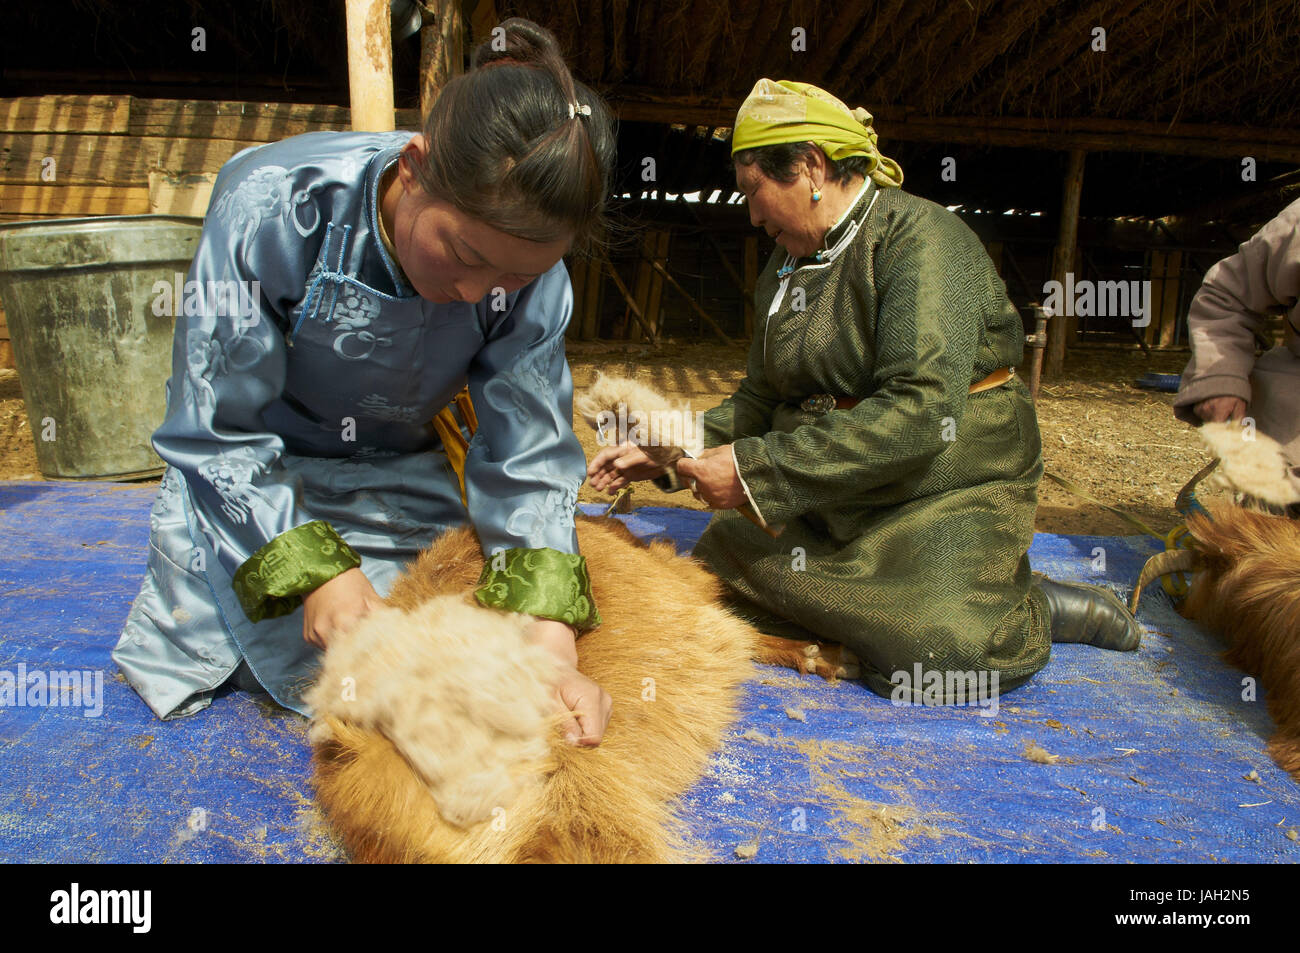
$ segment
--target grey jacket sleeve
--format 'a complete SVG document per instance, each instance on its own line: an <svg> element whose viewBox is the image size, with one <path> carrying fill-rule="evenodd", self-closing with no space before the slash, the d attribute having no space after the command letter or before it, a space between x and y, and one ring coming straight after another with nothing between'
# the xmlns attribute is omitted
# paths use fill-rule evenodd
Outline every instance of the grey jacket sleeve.
<svg viewBox="0 0 1300 953"><path fill-rule="evenodd" d="M1236 396L1249 403L1252 396L1249 378L1255 363L1256 331L1263 331L1267 312L1281 307L1290 310L1295 308L1300 290L1300 200L1291 204L1240 247L1237 253L1219 262L1209 270L1190 307L1188 323L1193 356L1184 371L1180 391L1174 402L1174 416L1190 423L1199 423L1193 408L1199 402L1213 397Z"/></svg>

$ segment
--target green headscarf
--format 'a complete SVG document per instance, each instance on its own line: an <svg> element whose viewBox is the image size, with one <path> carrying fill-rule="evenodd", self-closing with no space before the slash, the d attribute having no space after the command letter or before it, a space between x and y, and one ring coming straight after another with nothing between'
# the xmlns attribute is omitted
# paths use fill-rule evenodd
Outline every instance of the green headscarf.
<svg viewBox="0 0 1300 953"><path fill-rule="evenodd" d="M871 114L861 107L850 110L845 103L818 87L790 81L774 81L765 78L758 81L739 109L732 136L732 155L746 149L797 142L812 141L833 161L852 156L865 156L870 162L869 176L878 184L889 188L902 185L903 175L900 165L878 152Z"/></svg>

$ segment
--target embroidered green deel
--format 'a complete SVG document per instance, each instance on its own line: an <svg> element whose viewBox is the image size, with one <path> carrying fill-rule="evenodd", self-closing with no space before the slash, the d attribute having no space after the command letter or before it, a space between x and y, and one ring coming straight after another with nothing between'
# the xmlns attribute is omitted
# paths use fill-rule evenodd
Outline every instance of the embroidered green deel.
<svg viewBox="0 0 1300 953"><path fill-rule="evenodd" d="M361 566L361 558L339 535L328 522L313 521L280 534L262 547L240 566L232 579L232 587L250 621L256 622L289 614L301 604L303 596L343 572Z"/></svg>
<svg viewBox="0 0 1300 953"><path fill-rule="evenodd" d="M475 595L482 606L523 613L564 622L573 626L581 632L595 628L602 622L595 604L584 557L547 548L532 549L514 548L493 555L484 566Z"/></svg>

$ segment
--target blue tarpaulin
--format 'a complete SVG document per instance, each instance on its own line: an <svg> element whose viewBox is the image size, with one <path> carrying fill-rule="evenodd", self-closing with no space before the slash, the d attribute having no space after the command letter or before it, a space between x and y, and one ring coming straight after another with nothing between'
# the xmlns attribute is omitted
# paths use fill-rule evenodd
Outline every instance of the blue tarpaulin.
<svg viewBox="0 0 1300 953"><path fill-rule="evenodd" d="M1284 862L1300 860L1300 844L1286 835L1300 828L1300 787L1263 752L1272 728L1262 697L1243 690L1244 674L1224 664L1217 641L1178 615L1158 585L1143 600L1144 643L1137 653L1115 653L1084 646L1055 646L1050 664L1029 684L1002 696L994 707L899 707L852 682L836 683L764 666L744 694L741 715L705 779L686 796L682 811L692 830L726 860L755 848L754 861ZM80 708L38 703L0 706L0 860L11 861L157 862L328 861L344 857L312 803L305 721L235 689L195 717L160 723L121 678L109 657L143 574L153 487L105 483L0 482L0 674L84 675L91 690ZM1155 540L1038 534L1031 552L1034 567L1053 576L1110 585L1124 597ZM705 512L652 508L623 517L639 536L671 537L687 552L708 520ZM85 706L96 678L102 680L101 711Z"/></svg>

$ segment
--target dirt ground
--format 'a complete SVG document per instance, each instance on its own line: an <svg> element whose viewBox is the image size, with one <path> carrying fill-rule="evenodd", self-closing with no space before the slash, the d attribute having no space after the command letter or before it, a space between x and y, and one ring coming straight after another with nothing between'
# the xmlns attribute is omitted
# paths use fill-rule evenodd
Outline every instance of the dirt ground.
<svg viewBox="0 0 1300 953"><path fill-rule="evenodd" d="M1125 510L1163 534L1180 522L1171 504L1184 482L1208 460L1192 430L1172 418L1172 394L1140 389L1133 382L1145 372L1180 373L1187 360L1186 352L1155 352L1149 358L1136 351L1097 348L1072 350L1065 376L1044 382L1038 406L1046 468L1074 483L1100 501ZM702 343L668 343L655 347L605 343L570 343L568 352L576 391L589 384L598 371L633 376L673 398L688 398L692 409L707 410L734 391L743 374L747 349ZM41 480L16 371L0 369L0 480ZM1035 528L1044 532L1105 535L1132 535L1138 530L1114 515L1044 479ZM663 494L648 484L635 486L632 505L702 508L688 493ZM574 423L589 459L598 450L594 433L579 420ZM584 486L579 497L582 502L608 502L609 498Z"/></svg>

